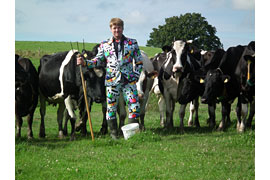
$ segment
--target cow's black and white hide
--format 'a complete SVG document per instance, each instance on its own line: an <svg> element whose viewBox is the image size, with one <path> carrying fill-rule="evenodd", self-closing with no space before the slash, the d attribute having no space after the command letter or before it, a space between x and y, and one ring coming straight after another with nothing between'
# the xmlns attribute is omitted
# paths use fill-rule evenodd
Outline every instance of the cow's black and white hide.
<svg viewBox="0 0 270 180"><path fill-rule="evenodd" d="M166 59L161 68L158 79L159 79L158 84L159 88L163 95L165 100L166 108L166 117L165 128L173 128L173 115L175 104L178 101L181 88L181 84L180 82L182 78L186 76L186 74L190 72L200 68L200 64L198 60L194 58L190 49L189 42L178 40L173 43L173 47L171 51L166 55ZM181 105L180 110L180 130L183 131L184 124L183 123L183 119L186 103L185 105ZM200 124L194 123L198 126Z"/></svg>
<svg viewBox="0 0 270 180"><path fill-rule="evenodd" d="M40 96L40 107L41 121L39 137L45 137L45 126L44 121L46 109L46 101L53 104L59 104L57 114L58 127L59 133L59 137L62 138L66 134L67 134L66 130L62 128L63 114L66 107L71 123L71 139L75 139L75 123L76 119L75 108L74 104L79 104L80 114L84 117L82 114L85 110L85 106L83 96L82 83L80 75L80 67L76 65L77 50L71 50L69 51L61 52L50 55L43 56L40 60L39 72ZM95 71L97 71L102 75L102 71L93 68L92 72L88 71L86 67L82 67L82 71L84 75L85 82L87 91L87 96L90 97L95 93L93 101L101 102L104 97L104 92L99 89L103 88L98 85L105 85L100 83L96 80L97 76Z"/></svg>
<svg viewBox="0 0 270 180"><path fill-rule="evenodd" d="M28 123L28 137L29 139L33 138L32 124L33 120L34 112L36 108L38 101L38 74L34 66L31 61L27 58L23 58L18 56L20 55L15 55L15 108L16 122L17 132L16 136L21 138L21 129L23 121L22 117L26 116L28 115L27 119Z"/></svg>

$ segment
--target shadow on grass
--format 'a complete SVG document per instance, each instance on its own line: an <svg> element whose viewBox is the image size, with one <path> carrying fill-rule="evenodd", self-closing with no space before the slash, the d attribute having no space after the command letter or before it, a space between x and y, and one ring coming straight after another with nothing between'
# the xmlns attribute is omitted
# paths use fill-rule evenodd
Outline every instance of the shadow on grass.
<svg viewBox="0 0 270 180"><path fill-rule="evenodd" d="M227 124L225 128L226 129L224 129L220 131L218 130L219 122L218 120L217 123L215 127L213 128L211 128L207 126L203 126L198 128L193 126L189 127L190 126L185 126L183 132L181 132L180 127L174 127L169 129L161 127L154 128L150 128L146 129L149 130L161 136L175 135L188 134L192 135L193 134L211 134L215 132L235 132L237 131L236 127L237 121L236 119L233 119L230 124ZM251 128L247 128L247 131L255 131L255 124L253 123Z"/></svg>
<svg viewBox="0 0 270 180"><path fill-rule="evenodd" d="M216 130L215 129L207 127L202 127L198 128L194 127L184 127L184 131L182 133L179 127L174 127L169 129L161 127L157 127L159 128L150 128L149 130L153 132L162 136L174 135L189 134L207 134L211 133Z"/></svg>
<svg viewBox="0 0 270 180"><path fill-rule="evenodd" d="M64 138L60 138L56 135L51 135L53 134L48 135L44 138L42 138L38 137L38 135L31 139L28 139L27 136L23 136L19 138L16 137L15 140L15 145L24 144L26 144L30 146L43 146L52 149L59 148L63 148L70 143L74 141L78 141L85 139L89 139L91 142L91 136L90 132L86 135L84 136L79 133L76 133L75 138L76 139L71 141L70 134L70 133L66 136ZM94 136L96 134L98 134L98 132L94 132Z"/></svg>

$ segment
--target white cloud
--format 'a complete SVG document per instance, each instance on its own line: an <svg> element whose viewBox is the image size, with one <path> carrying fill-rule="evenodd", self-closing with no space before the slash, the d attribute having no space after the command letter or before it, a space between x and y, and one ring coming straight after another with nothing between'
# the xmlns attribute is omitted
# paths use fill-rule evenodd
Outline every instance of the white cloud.
<svg viewBox="0 0 270 180"><path fill-rule="evenodd" d="M147 20L144 14L143 15L140 11L136 10L135 11L129 12L126 17L125 20L127 23L132 24L142 24L146 22Z"/></svg>
<svg viewBox="0 0 270 180"><path fill-rule="evenodd" d="M233 8L241 10L251 10L255 9L255 0L232 0L232 2Z"/></svg>
<svg viewBox="0 0 270 180"><path fill-rule="evenodd" d="M209 4L211 8L217 8L224 7L225 4L226 6L226 0L209 0L208 3Z"/></svg>

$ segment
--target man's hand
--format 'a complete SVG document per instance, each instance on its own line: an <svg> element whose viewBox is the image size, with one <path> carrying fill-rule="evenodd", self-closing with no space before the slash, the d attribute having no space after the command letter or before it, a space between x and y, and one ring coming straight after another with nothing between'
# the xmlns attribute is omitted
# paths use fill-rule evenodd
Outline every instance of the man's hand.
<svg viewBox="0 0 270 180"><path fill-rule="evenodd" d="M80 65L85 66L86 64L84 60L81 56L78 56L77 59L77 65Z"/></svg>

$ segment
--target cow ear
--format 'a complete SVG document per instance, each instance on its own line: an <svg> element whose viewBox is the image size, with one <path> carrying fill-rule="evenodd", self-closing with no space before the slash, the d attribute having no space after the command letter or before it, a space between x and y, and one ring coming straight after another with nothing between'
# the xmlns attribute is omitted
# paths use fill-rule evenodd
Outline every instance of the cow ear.
<svg viewBox="0 0 270 180"><path fill-rule="evenodd" d="M187 40L186 43L188 44L190 44L194 41L192 40Z"/></svg>
<svg viewBox="0 0 270 180"><path fill-rule="evenodd" d="M230 76L226 75L224 75L223 74L222 79L225 84L229 82L230 80Z"/></svg>
<svg viewBox="0 0 270 180"><path fill-rule="evenodd" d="M103 70L98 68L94 68L94 71L96 75L100 78L102 77L104 72L103 71Z"/></svg>
<svg viewBox="0 0 270 180"><path fill-rule="evenodd" d="M199 83L202 84L204 83L205 76L201 75L194 75L194 80Z"/></svg>

